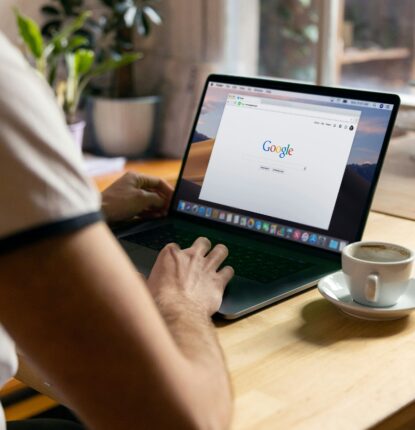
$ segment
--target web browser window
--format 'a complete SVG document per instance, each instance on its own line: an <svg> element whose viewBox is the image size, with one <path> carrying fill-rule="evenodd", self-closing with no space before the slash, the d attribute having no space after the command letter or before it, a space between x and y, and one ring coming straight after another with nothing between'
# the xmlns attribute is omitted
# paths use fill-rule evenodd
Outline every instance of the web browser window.
<svg viewBox="0 0 415 430"><path fill-rule="evenodd" d="M351 91L349 97L342 97L334 89L331 94L308 91L290 91L279 88L268 87L266 81L262 81L263 85L253 86L228 82L210 81L207 85L190 140L181 175L174 197L174 210L188 216L203 218L215 223L228 224L239 228L304 244L338 253L350 242L358 237L376 179L386 134L394 107L385 95L385 100Z"/></svg>
<svg viewBox="0 0 415 430"><path fill-rule="evenodd" d="M232 94L228 96L199 196L201 200L217 204L224 205L272 217L327 230L330 223L361 115L361 110L316 105L291 101Z"/></svg>

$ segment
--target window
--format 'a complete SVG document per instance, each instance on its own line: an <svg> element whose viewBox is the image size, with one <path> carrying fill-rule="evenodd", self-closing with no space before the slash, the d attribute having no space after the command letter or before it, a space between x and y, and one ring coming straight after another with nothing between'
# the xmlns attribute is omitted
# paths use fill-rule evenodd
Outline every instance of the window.
<svg viewBox="0 0 415 430"><path fill-rule="evenodd" d="M409 0L260 0L260 32L259 71L260 75L314 82L329 85L336 85L396 92L408 95L415 94L415 88L411 85L415 77L415 1Z"/></svg>
<svg viewBox="0 0 415 430"><path fill-rule="evenodd" d="M341 12L339 50L338 63L339 75L336 79L341 85L368 88L381 89L406 93L411 93L410 83L415 76L415 52L414 48L415 34L415 2L411 0L367 0L363 2L359 0L345 0Z"/></svg>
<svg viewBox="0 0 415 430"><path fill-rule="evenodd" d="M318 9L316 0L260 0L260 32L259 75L306 81L315 81L317 76L317 55L318 33Z"/></svg>

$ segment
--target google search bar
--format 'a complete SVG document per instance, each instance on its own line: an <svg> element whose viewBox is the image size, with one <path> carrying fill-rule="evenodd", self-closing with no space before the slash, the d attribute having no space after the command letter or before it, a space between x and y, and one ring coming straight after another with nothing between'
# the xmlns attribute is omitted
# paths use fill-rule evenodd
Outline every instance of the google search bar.
<svg viewBox="0 0 415 430"><path fill-rule="evenodd" d="M254 161L258 162L258 168L265 171L268 170L272 172L273 171L277 173L284 173L287 171L296 171L301 172L301 171L305 172L308 167L302 164L276 158L272 160L268 157L257 157L247 154L245 154L243 158L246 160L251 162Z"/></svg>

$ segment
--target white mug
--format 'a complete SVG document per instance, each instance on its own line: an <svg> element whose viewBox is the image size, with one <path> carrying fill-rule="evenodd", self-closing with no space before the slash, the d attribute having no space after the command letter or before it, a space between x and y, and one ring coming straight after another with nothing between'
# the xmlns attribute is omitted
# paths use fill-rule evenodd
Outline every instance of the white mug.
<svg viewBox="0 0 415 430"><path fill-rule="evenodd" d="M410 282L415 255L413 251L402 246L388 243L378 242L356 242L345 247L342 252L342 267L350 293L354 301L367 306L378 307L386 307L395 305L399 299L405 292Z"/></svg>

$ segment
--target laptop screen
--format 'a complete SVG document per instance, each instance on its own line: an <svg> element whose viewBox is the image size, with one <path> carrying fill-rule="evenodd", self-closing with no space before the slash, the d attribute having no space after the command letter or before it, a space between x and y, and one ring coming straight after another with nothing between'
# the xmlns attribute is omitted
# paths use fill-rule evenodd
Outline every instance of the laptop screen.
<svg viewBox="0 0 415 430"><path fill-rule="evenodd" d="M212 79L208 82L175 195L174 206L176 211L245 229L337 252L341 251L345 245L358 237L367 214L382 152L394 108L389 99L370 101L370 93L363 93L368 99L359 99L359 92L350 91L350 98L331 95L278 89L261 86L244 85Z"/></svg>

